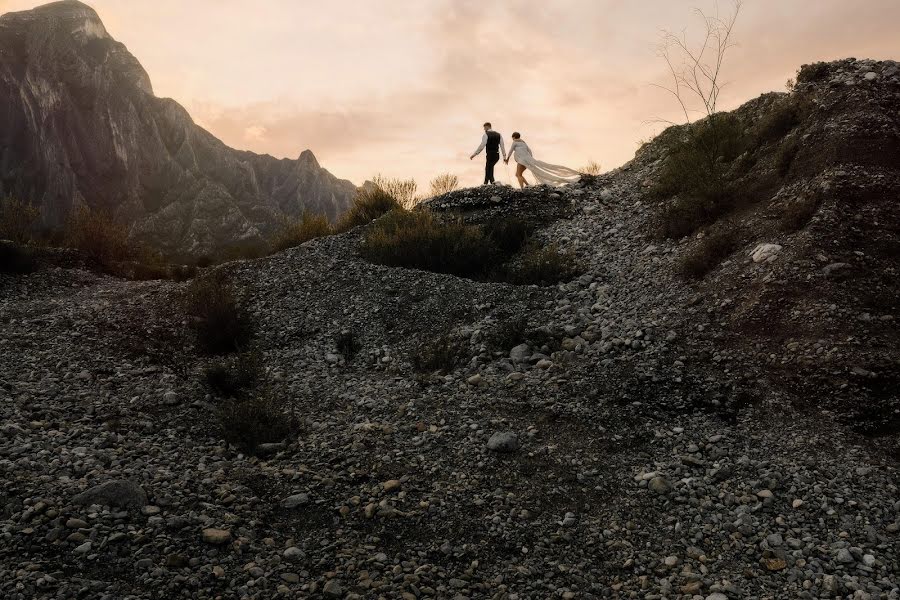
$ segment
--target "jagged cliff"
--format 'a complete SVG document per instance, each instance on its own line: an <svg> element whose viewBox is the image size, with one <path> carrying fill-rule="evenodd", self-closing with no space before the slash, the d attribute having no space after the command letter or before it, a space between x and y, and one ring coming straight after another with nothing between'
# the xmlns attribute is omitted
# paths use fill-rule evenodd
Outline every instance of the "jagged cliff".
<svg viewBox="0 0 900 600"><path fill-rule="evenodd" d="M309 149L293 161L232 149L194 123L186 110L173 100L155 97L148 74L125 46L110 37L96 12L81 2L69 0L0 16L0 195L13 194L39 206L45 226L59 226L77 205L106 209L132 225L134 237L168 252L198 254L240 241L250 241L271 230L281 214L297 215L307 210L324 214L333 219L349 205L356 187L322 169Z"/></svg>

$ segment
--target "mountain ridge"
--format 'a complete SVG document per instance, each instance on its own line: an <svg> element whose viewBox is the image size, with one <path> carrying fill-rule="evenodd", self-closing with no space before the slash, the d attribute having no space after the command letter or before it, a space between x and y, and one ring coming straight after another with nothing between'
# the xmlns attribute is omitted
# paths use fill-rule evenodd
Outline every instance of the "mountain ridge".
<svg viewBox="0 0 900 600"><path fill-rule="evenodd" d="M357 189L351 182L339 179L321 167L309 148L292 161L232 148L195 123L186 109L172 99L155 97L149 75L125 46L110 37L95 10L76 0L65 0L31 10L0 15L0 97L9 108L0 115L0 194L11 194L27 199L40 208L44 226L58 228L78 205L107 211L131 225L133 238L168 253L195 255L213 252L234 243L258 240L270 234L284 216L297 217L305 211L325 214L331 221L348 208Z"/></svg>

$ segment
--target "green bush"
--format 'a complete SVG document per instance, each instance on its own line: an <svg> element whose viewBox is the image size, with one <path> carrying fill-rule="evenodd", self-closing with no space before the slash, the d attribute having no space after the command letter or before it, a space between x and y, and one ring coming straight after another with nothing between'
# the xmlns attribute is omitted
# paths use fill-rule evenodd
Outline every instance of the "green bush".
<svg viewBox="0 0 900 600"><path fill-rule="evenodd" d="M506 280L511 283L521 285L551 285L572 279L582 271L574 252L561 250L554 244L544 246L533 246L528 249L508 265L505 270Z"/></svg>
<svg viewBox="0 0 900 600"><path fill-rule="evenodd" d="M21 247L14 243L0 240L0 273L17 274L25 274L30 273L36 270L36 263L31 251L27 248Z"/></svg>
<svg viewBox="0 0 900 600"><path fill-rule="evenodd" d="M232 398L225 401L218 408L218 419L222 435L225 441L252 454L261 444L281 442L298 428L296 421L288 412L287 403L267 389L261 389L245 397Z"/></svg>
<svg viewBox="0 0 900 600"><path fill-rule="evenodd" d="M444 223L427 211L412 211L394 210L378 220L367 232L360 247L361 255L372 262L395 267L413 268L467 277L476 276L484 271L485 266L494 263L495 251L491 241L478 226L466 225L460 219Z"/></svg>
<svg viewBox="0 0 900 600"><path fill-rule="evenodd" d="M242 396L252 389L263 379L264 369L261 355L257 352L246 352L214 364L208 367L204 373L204 379L207 386L214 394L226 398L234 398Z"/></svg>
<svg viewBox="0 0 900 600"><path fill-rule="evenodd" d="M358 191L352 207L341 217L335 227L335 232L344 232L361 225L365 225L391 211L403 209L400 202L386 191L376 186L368 186Z"/></svg>
<svg viewBox="0 0 900 600"><path fill-rule="evenodd" d="M221 274L213 274L193 282L188 288L185 300L185 306L190 326L194 333L197 347L205 353L215 355L240 351L248 345L254 329L253 322L245 310L237 300L230 281Z"/></svg>
<svg viewBox="0 0 900 600"><path fill-rule="evenodd" d="M698 245L690 251L681 261L680 270L682 277L689 280L700 279L719 265L723 260L737 249L740 243L740 232L734 228L708 235L702 239Z"/></svg>
<svg viewBox="0 0 900 600"><path fill-rule="evenodd" d="M304 212L300 219L294 220L286 219L282 224L281 228L276 232L271 241L272 252L279 252L302 244L310 240L326 236L331 234L331 227L326 216Z"/></svg>
<svg viewBox="0 0 900 600"><path fill-rule="evenodd" d="M35 226L40 215L39 211L34 207L17 199L10 197L0 199L0 240L9 240L21 244L26 244L32 241Z"/></svg>

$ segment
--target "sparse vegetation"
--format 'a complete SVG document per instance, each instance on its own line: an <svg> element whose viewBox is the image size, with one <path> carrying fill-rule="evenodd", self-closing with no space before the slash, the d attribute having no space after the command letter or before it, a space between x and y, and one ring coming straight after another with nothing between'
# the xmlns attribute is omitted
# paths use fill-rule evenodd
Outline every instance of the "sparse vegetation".
<svg viewBox="0 0 900 600"><path fill-rule="evenodd" d="M491 240L485 235L480 227L467 225L459 219L444 223L427 211L412 211L395 210L382 217L367 233L360 247L361 255L375 263L396 267L413 268L468 277L476 276L484 271L485 266L494 262L495 250Z"/></svg>
<svg viewBox="0 0 900 600"><path fill-rule="evenodd" d="M36 269L36 263L30 249L18 245L14 243L0 240L0 273L17 274L24 274L32 272Z"/></svg>
<svg viewBox="0 0 900 600"><path fill-rule="evenodd" d="M302 244L313 239L326 236L331 233L331 227L325 215L320 215L304 212L300 219L285 219L280 229L276 232L271 241L272 252L279 252Z"/></svg>
<svg viewBox="0 0 900 600"><path fill-rule="evenodd" d="M253 351L239 354L216 363L208 367L204 373L204 381L208 388L215 394L224 398L237 398L251 390L263 379L264 369L261 355L257 352Z"/></svg>
<svg viewBox="0 0 900 600"><path fill-rule="evenodd" d="M378 174L373 179L373 183L379 188L392 197L404 208L408 210L412 209L422 200L417 194L417 184L413 178L407 180L395 178L388 178Z"/></svg>
<svg viewBox="0 0 900 600"><path fill-rule="evenodd" d="M819 199L811 195L806 195L792 200L784 208L779 221L779 228L786 233L792 233L800 230L811 220L818 208L819 204Z"/></svg>
<svg viewBox="0 0 900 600"><path fill-rule="evenodd" d="M367 224L391 211L402 209L400 202L393 196L378 186L369 185L359 190L352 206L341 218L335 227L336 232L345 232L358 226Z"/></svg>
<svg viewBox="0 0 900 600"><path fill-rule="evenodd" d="M828 73L828 64L824 62L817 62L810 64L802 65L797 73L796 80L796 84L806 83L810 83L822 80Z"/></svg>
<svg viewBox="0 0 900 600"><path fill-rule="evenodd" d="M232 398L224 401L218 408L218 419L223 437L228 443L248 452L255 452L261 444L281 442L297 428L296 420L288 413L286 402L271 390L263 388L251 393L244 397Z"/></svg>
<svg viewBox="0 0 900 600"><path fill-rule="evenodd" d="M783 98L773 104L767 114L763 116L757 124L754 133L757 147L770 142L782 139L797 126L806 119L811 109L810 103L799 96L792 95Z"/></svg>
<svg viewBox="0 0 900 600"><path fill-rule="evenodd" d="M421 342L414 350L411 361L414 369L419 372L426 373L441 372L450 373L467 358L467 352L463 341L456 338L449 333L445 333L435 338Z"/></svg>
<svg viewBox="0 0 900 600"><path fill-rule="evenodd" d="M573 252L561 250L554 244L543 246L531 246L519 257L505 268L506 280L512 283L522 285L552 285L564 281L570 280L580 272L581 268Z"/></svg>
<svg viewBox="0 0 900 600"><path fill-rule="evenodd" d="M484 231L495 247L504 257L510 257L524 247L534 228L522 219L512 217L493 219L485 224Z"/></svg>
<svg viewBox="0 0 900 600"><path fill-rule="evenodd" d="M0 240L9 240L21 244L26 244L32 241L34 234L34 228L40 215L39 211L31 205L13 197L0 198Z"/></svg>
<svg viewBox="0 0 900 600"><path fill-rule="evenodd" d="M594 176L600 175L602 172L602 168L599 162L591 160L585 165L578 169L578 171L584 174Z"/></svg>
<svg viewBox="0 0 900 600"><path fill-rule="evenodd" d="M442 195L458 189L459 185L459 178L455 175L447 173L438 176L431 180L430 185L430 196L433 197Z"/></svg>
<svg viewBox="0 0 900 600"><path fill-rule="evenodd" d="M778 172L781 177L787 176L800 149L799 143L792 139L784 142L779 148L775 156L775 165Z"/></svg>
<svg viewBox="0 0 900 600"><path fill-rule="evenodd" d="M362 346L352 329L344 329L338 333L335 339L335 345L337 350L348 362L361 350Z"/></svg>
<svg viewBox="0 0 900 600"><path fill-rule="evenodd" d="M189 324L194 333L197 347L205 353L214 355L235 352L246 348L252 335L254 327L250 317L238 301L229 280L221 274L213 274L193 282L188 288L185 301L185 307L189 320Z"/></svg>
<svg viewBox="0 0 900 600"><path fill-rule="evenodd" d="M690 280L700 279L715 268L727 257L736 250L740 243L741 232L736 229L728 229L705 236L698 245L689 251L682 260L680 267L680 272L683 278Z"/></svg>

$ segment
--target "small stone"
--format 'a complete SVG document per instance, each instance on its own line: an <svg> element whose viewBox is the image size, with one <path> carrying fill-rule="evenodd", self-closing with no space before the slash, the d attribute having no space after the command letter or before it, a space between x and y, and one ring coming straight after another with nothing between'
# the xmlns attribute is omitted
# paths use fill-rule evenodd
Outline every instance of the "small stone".
<svg viewBox="0 0 900 600"><path fill-rule="evenodd" d="M178 404L179 400L178 394L172 390L166 392L163 396L163 400L164 404L169 405L174 405Z"/></svg>
<svg viewBox="0 0 900 600"><path fill-rule="evenodd" d="M343 590L340 584L337 580L332 579L328 581L323 588L323 592L327 597L336 598L343 596Z"/></svg>
<svg viewBox="0 0 900 600"><path fill-rule="evenodd" d="M862 558L863 564L868 567L874 567L876 563L876 559L874 555L870 554L865 554Z"/></svg>
<svg viewBox="0 0 900 600"><path fill-rule="evenodd" d="M516 363L523 363L527 361L531 354L531 347L527 344L522 344L518 345L511 350L509 354L509 358Z"/></svg>
<svg viewBox="0 0 900 600"><path fill-rule="evenodd" d="M648 484L648 488L652 491L658 494L664 494L668 493L671 489L671 485L665 477L661 476L656 476L651 479Z"/></svg>
<svg viewBox="0 0 900 600"><path fill-rule="evenodd" d="M804 501L800 499L794 499L792 502L792 506L794 509L798 509L804 505Z"/></svg>
<svg viewBox="0 0 900 600"><path fill-rule="evenodd" d="M292 509L305 504L309 502L309 496L305 493L300 493L289 496L282 501L283 508Z"/></svg>
<svg viewBox="0 0 900 600"><path fill-rule="evenodd" d="M495 432L489 439L487 445L487 449L500 453L509 453L514 452L520 448L520 444L517 435L511 432Z"/></svg>
<svg viewBox="0 0 900 600"><path fill-rule="evenodd" d="M728 600L728 597L724 594L720 592L715 592L708 595L705 600Z"/></svg>
<svg viewBox="0 0 900 600"><path fill-rule="evenodd" d="M836 555L836 559L839 563L848 564L855 562L855 560L849 550L845 548L841 548Z"/></svg>
<svg viewBox="0 0 900 600"><path fill-rule="evenodd" d="M552 360L546 359L542 359L537 362L535 366L539 369L545 370L550 368L553 364Z"/></svg>
<svg viewBox="0 0 900 600"><path fill-rule="evenodd" d="M220 545L228 543L231 539L231 535L230 531L221 529L211 528L203 529L202 538L204 542L215 545Z"/></svg>
<svg viewBox="0 0 900 600"><path fill-rule="evenodd" d="M213 575L217 578L222 578L225 576L225 572L223 568L217 565L213 567L212 571Z"/></svg>
<svg viewBox="0 0 900 600"><path fill-rule="evenodd" d="M778 254L782 249L781 245L769 243L764 243L756 246L751 253L751 257L754 263L769 262L774 261Z"/></svg>
<svg viewBox="0 0 900 600"><path fill-rule="evenodd" d="M472 386L480 386L483 382L483 378L481 374L476 373L467 379L467 383Z"/></svg>
<svg viewBox="0 0 900 600"><path fill-rule="evenodd" d="M775 495L771 491L767 489L764 489L757 492L756 496L761 499L769 499L773 497Z"/></svg>
<svg viewBox="0 0 900 600"><path fill-rule="evenodd" d="M665 566L670 568L674 567L679 564L680 561L678 557L673 555L665 557L664 562Z"/></svg>
<svg viewBox="0 0 900 600"><path fill-rule="evenodd" d="M283 557L289 560L294 560L298 559L302 557L304 553L299 547L292 546L288 548L283 552Z"/></svg>
<svg viewBox="0 0 900 600"><path fill-rule="evenodd" d="M390 493L400 489L401 487L401 482L395 478L391 480L385 481L382 485L383 489L385 493Z"/></svg>
<svg viewBox="0 0 900 600"><path fill-rule="evenodd" d="M772 571L779 571L785 569L787 565L785 559L774 557L776 558L769 558L765 560L765 566L767 570Z"/></svg>
<svg viewBox="0 0 900 600"><path fill-rule="evenodd" d="M66 527L72 529L80 529L88 527L88 523L81 519L73 518L69 518L66 523Z"/></svg>
<svg viewBox="0 0 900 600"><path fill-rule="evenodd" d="M138 508L145 506L148 502L147 495L139 485L131 481L125 480L113 480L95 486L75 496L72 502L82 505L105 505L123 508L131 507Z"/></svg>
<svg viewBox="0 0 900 600"><path fill-rule="evenodd" d="M77 554L87 554L91 550L92 546L92 541L87 541L75 548L74 551Z"/></svg>

